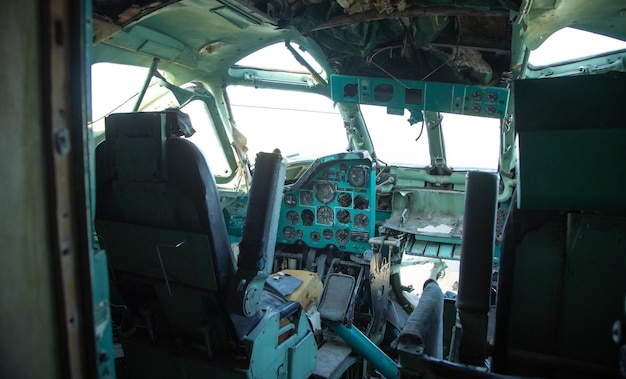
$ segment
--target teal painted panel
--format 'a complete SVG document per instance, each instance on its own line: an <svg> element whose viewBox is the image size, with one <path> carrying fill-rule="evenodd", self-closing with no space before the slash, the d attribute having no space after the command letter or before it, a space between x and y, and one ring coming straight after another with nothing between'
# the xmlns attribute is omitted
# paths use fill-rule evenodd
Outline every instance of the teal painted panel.
<svg viewBox="0 0 626 379"><path fill-rule="evenodd" d="M439 243L429 242L424 252L424 255L430 257L437 257L439 250Z"/></svg>
<svg viewBox="0 0 626 379"><path fill-rule="evenodd" d="M461 239L460 225L462 224L462 217L464 209L464 194L456 191L422 190L417 190L409 192L395 192L392 201L392 213L383 226L412 235L417 239L426 241L451 244L460 243ZM450 232L439 231L435 228L442 224L450 227Z"/></svg>
<svg viewBox="0 0 626 379"><path fill-rule="evenodd" d="M453 249L455 245L447 244L441 244L439 248L439 255L438 253L439 258L446 259L452 259L452 257Z"/></svg>
<svg viewBox="0 0 626 379"><path fill-rule="evenodd" d="M182 52L182 50L157 42L151 41L147 41L139 47L139 52L149 55L162 58L169 60L174 60L178 58Z"/></svg>
<svg viewBox="0 0 626 379"><path fill-rule="evenodd" d="M400 110L405 109L417 111L431 111L497 118L503 118L506 114L509 100L509 90L504 88L470 86L458 84L454 84L408 80L395 80L388 78L375 78L357 77L342 75L331 75L331 97L334 101L352 103L386 106L389 113L396 113Z"/></svg>
<svg viewBox="0 0 626 379"><path fill-rule="evenodd" d="M437 110L445 112L449 112L454 106L455 100L464 98L461 90L455 95L454 87L446 85L442 86L437 83L429 83L425 85L426 92L424 90L424 109L428 111Z"/></svg>
<svg viewBox="0 0 626 379"><path fill-rule="evenodd" d="M413 245L411 249L411 255L423 255L425 251L428 242L424 241L416 240Z"/></svg>
<svg viewBox="0 0 626 379"><path fill-rule="evenodd" d="M332 244L347 252L361 254L370 249L369 239L375 236L376 226L376 203L370 203L370 199L375 199L376 187L376 172L368 152L356 151L325 156L316 159L300 178L295 183L285 186L276 239L277 243L293 244L301 241L311 248L324 248ZM319 198L318 189L326 189L329 198ZM360 178L361 183L354 182L351 176ZM229 225L236 221L231 217Z"/></svg>
<svg viewBox="0 0 626 379"><path fill-rule="evenodd" d="M460 245L445 243L441 243L437 241L415 240L410 249L410 255L433 257L437 257L443 259L449 259L460 260Z"/></svg>
<svg viewBox="0 0 626 379"><path fill-rule="evenodd" d="M460 248L462 247L460 243L456 245L454 245L453 255L453 259L460 260L461 256L462 249Z"/></svg>
<svg viewBox="0 0 626 379"><path fill-rule="evenodd" d="M292 347L288 348L288 366L289 368L287 378L291 379L308 378L316 366L317 347L313 333L308 333L304 338Z"/></svg>
<svg viewBox="0 0 626 379"><path fill-rule="evenodd" d="M91 279L93 301L96 348L100 355L98 366L98 374L100 378L115 377L115 370L112 323L110 307L109 278L107 255L103 249L93 254L92 266L93 272ZM106 356L102 353L105 352Z"/></svg>

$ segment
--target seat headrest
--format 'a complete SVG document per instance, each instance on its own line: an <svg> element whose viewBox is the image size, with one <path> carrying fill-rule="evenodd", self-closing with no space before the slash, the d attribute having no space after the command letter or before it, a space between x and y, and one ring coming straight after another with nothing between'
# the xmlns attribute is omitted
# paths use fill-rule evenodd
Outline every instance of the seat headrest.
<svg viewBox="0 0 626 379"><path fill-rule="evenodd" d="M610 72L605 74L538 79L518 80L514 83L515 123L519 143L517 200L519 209L572 211L576 210L622 212L626 211L626 197L622 195L626 189L626 171L623 167L626 160L624 145L626 138L626 107L619 105L626 86L626 72Z"/></svg>
<svg viewBox="0 0 626 379"><path fill-rule="evenodd" d="M105 121L105 137L107 141L107 155L109 159L110 168L118 180L140 182L157 182L166 180L166 171L163 163L166 158L165 142L171 137L190 136L195 133L188 115L178 110L169 110L161 112L139 112L110 114Z"/></svg>

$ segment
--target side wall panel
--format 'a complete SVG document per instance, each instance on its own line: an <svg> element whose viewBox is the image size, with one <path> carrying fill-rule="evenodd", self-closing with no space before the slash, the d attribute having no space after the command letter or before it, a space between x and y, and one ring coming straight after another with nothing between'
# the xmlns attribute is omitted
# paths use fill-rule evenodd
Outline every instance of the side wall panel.
<svg viewBox="0 0 626 379"><path fill-rule="evenodd" d="M47 212L48 206L42 114L43 105L40 70L41 53L39 29L39 2L35 0L10 0L2 3L0 15L0 54L3 63L0 72L0 112L2 116L0 146L0 337L0 378L54 378L59 376L53 286Z"/></svg>

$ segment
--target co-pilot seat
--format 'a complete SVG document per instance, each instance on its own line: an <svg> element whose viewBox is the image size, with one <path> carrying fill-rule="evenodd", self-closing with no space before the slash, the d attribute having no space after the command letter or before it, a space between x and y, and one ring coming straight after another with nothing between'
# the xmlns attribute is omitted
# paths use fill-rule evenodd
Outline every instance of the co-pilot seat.
<svg viewBox="0 0 626 379"><path fill-rule="evenodd" d="M304 354L315 354L314 340L302 311L291 306L289 311L259 311L248 317L233 315L228 310L228 292L236 267L214 179L204 158L196 146L183 137L193 134L188 115L179 111L110 114L106 120L106 139L96 149L97 185L96 229L100 242L107 251L111 272L111 283L120 294L123 304L128 310L126 323L121 333L126 365L131 377L195 377L226 374L230 375L263 377L268 372L290 371L289 378L307 377L309 368L292 370L286 362ZM279 327L279 320L286 316L292 317L288 327ZM261 348L265 348L264 359L255 359ZM296 343L306 348L293 348ZM268 355L268 348L275 348Z"/></svg>

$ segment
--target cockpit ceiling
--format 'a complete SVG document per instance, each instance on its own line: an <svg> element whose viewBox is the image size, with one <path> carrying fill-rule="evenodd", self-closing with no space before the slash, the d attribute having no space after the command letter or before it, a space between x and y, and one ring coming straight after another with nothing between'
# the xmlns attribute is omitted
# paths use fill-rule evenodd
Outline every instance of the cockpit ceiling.
<svg viewBox="0 0 626 379"><path fill-rule="evenodd" d="M207 10L203 28L212 28L206 18L221 19L217 6L237 11L241 17L256 26L270 30L293 29L317 42L328 60L326 65L336 73L359 76L390 77L405 79L497 86L516 59L511 52L513 30L521 30L518 34L533 49L550 33L564 26L576 26L576 21L591 31L595 18L591 13L582 14L559 1L495 0L276 0L185 0L179 1L119 0L94 0L94 12L100 32L95 41L104 39L117 28L141 24L146 16L165 8L188 4L198 13L203 7ZM196 36L183 33L182 29L192 30L191 17L174 22L170 20L158 32L168 35L175 34L177 39L193 51L198 52ZM612 10L619 1L599 0ZM241 24L238 29L244 35L246 26ZM150 23L151 29L158 28L157 23ZM601 9L594 0L594 9ZM230 42L236 41L237 36L233 35ZM584 4L583 0L572 2ZM552 25L548 19L556 20Z"/></svg>
<svg viewBox="0 0 626 379"><path fill-rule="evenodd" d="M572 27L604 35L626 41L626 3L622 0L595 0L591 1L585 0L532 0L532 7L524 19L519 21L523 26L522 38L527 46L532 50L536 48L553 33L564 27Z"/></svg>

